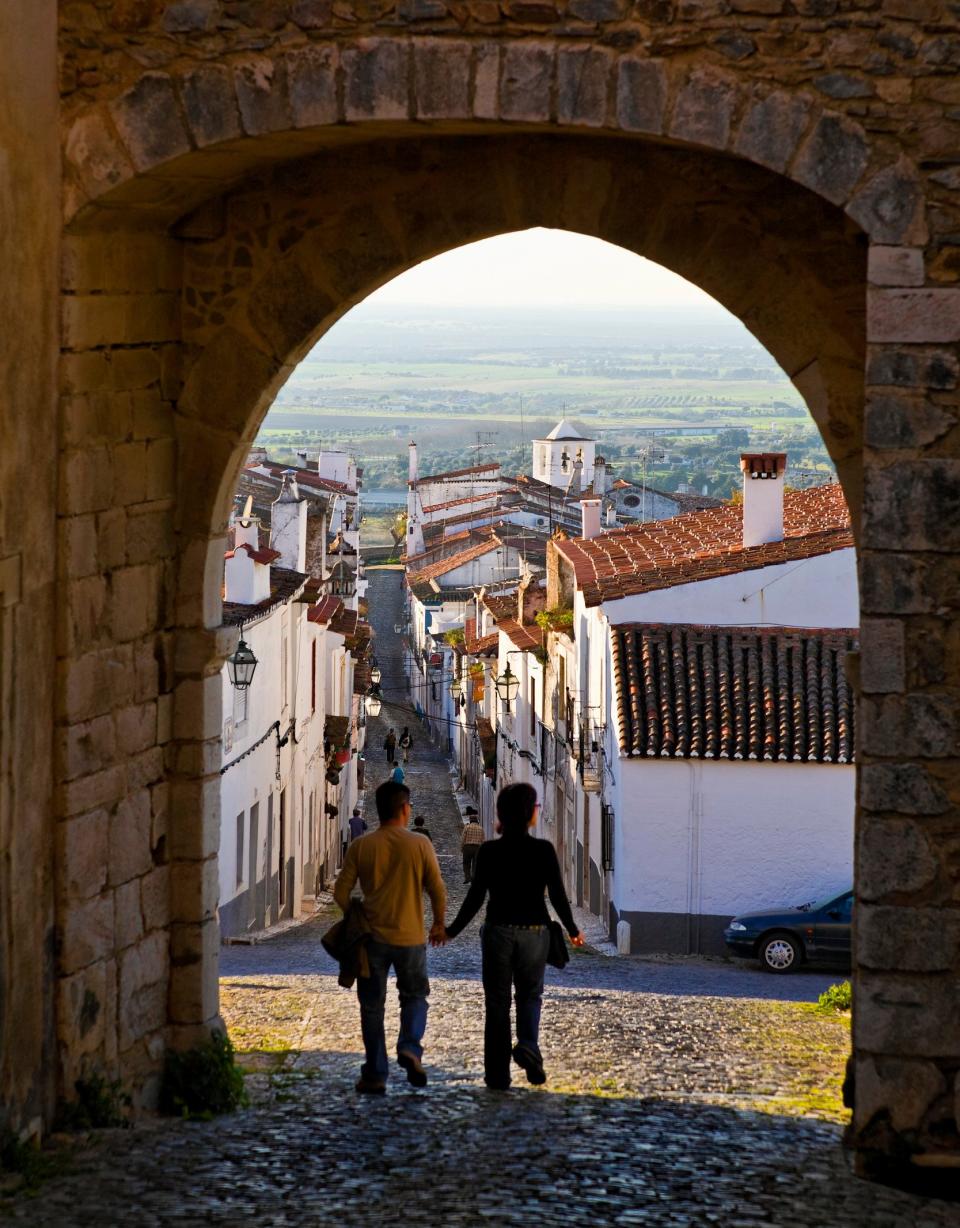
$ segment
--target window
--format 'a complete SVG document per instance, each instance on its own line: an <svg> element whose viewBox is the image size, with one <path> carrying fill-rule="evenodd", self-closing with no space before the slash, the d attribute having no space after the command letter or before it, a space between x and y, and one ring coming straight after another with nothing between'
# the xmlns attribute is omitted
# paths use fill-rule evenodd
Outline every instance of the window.
<svg viewBox="0 0 960 1228"><path fill-rule="evenodd" d="M240 733L247 720L249 704L249 692L247 688L233 688L233 721L236 732Z"/></svg>
<svg viewBox="0 0 960 1228"><path fill-rule="evenodd" d="M243 886L245 879L245 861L246 857L245 834L245 812L240 812L236 819L236 868L235 879L237 888Z"/></svg>

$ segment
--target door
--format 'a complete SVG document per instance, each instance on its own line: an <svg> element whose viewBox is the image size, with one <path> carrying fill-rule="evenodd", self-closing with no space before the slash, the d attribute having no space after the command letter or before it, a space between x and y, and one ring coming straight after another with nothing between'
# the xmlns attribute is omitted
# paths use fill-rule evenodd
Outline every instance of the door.
<svg viewBox="0 0 960 1228"><path fill-rule="evenodd" d="M287 891L286 842L286 790L281 790L280 795L278 835L278 902L280 916L284 914L288 895Z"/></svg>
<svg viewBox="0 0 960 1228"><path fill-rule="evenodd" d="M249 821L248 876L248 898L250 902L248 910L248 928L264 928L264 900L261 881L258 876L259 840L259 803L253 803L250 808Z"/></svg>
<svg viewBox="0 0 960 1228"><path fill-rule="evenodd" d="M851 929L854 898L851 892L837 898L818 913L814 922L814 942L817 955L821 958L841 962L849 961L851 953Z"/></svg>
<svg viewBox="0 0 960 1228"><path fill-rule="evenodd" d="M274 837L274 801L272 791L268 796L266 821L264 870L266 894L265 923L269 924L277 920L277 885L274 875L273 859Z"/></svg>
<svg viewBox="0 0 960 1228"><path fill-rule="evenodd" d="M583 866L582 870L581 895L582 905L589 909L591 905L590 834L590 814L589 797L584 794L583 803Z"/></svg>

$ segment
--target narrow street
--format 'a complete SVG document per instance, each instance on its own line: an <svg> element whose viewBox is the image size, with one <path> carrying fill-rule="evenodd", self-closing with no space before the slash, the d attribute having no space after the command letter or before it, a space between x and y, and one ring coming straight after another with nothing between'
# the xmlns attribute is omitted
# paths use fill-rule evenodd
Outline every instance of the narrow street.
<svg viewBox="0 0 960 1228"><path fill-rule="evenodd" d="M956 1225L956 1209L855 1180L839 1142L844 1115L837 1092L849 1041L848 1025L810 1005L832 978L816 975L776 978L719 961L614 959L587 949L562 972L549 970L543 1025L547 1087L533 1090L518 1070L509 1094L488 1093L482 1083L482 1001L477 920L457 941L429 955L432 990L424 1060L431 1082L415 1092L397 1069L384 1099L359 1097L352 1091L362 1054L355 994L336 985L336 967L320 947L319 936L337 913L332 907L310 922L258 945L225 947L221 955L223 1014L249 1077L252 1108L211 1122L159 1123L128 1132L106 1132L76 1159L73 1171L12 1208L11 1222L32 1225L242 1226L497 1225L773 1225L822 1228ZM401 574L394 570L371 571L370 602L386 703L368 730L365 803L368 822L375 823L372 792L388 773L381 747L386 730L409 724L416 743L406 772L415 808L433 835L454 913L464 893L458 848L461 823L445 756L430 744L407 704L396 636ZM388 1048L398 1020L393 989L388 1002Z"/></svg>

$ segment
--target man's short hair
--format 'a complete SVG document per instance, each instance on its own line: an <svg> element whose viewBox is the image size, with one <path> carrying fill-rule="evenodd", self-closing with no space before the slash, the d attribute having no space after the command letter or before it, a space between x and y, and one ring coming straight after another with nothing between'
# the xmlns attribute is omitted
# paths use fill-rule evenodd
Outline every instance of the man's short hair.
<svg viewBox="0 0 960 1228"><path fill-rule="evenodd" d="M379 820L381 824L392 820L398 817L403 806L409 801L410 791L406 785L389 779L378 787L375 794L375 802Z"/></svg>
<svg viewBox="0 0 960 1228"><path fill-rule="evenodd" d="M536 790L530 785L524 782L515 782L504 787L497 796L496 804L497 816L503 832L521 834L526 830L534 816L534 811L538 800Z"/></svg>

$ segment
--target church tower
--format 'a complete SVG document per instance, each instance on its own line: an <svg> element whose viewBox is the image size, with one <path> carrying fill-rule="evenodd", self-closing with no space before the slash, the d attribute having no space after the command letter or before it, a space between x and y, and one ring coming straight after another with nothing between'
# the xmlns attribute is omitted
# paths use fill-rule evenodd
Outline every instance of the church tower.
<svg viewBox="0 0 960 1228"><path fill-rule="evenodd" d="M580 475L581 489L590 486L594 478L595 453L596 441L585 437L568 419L564 419L543 439L534 439L533 444L533 478L565 491L574 475L577 460L581 463Z"/></svg>

